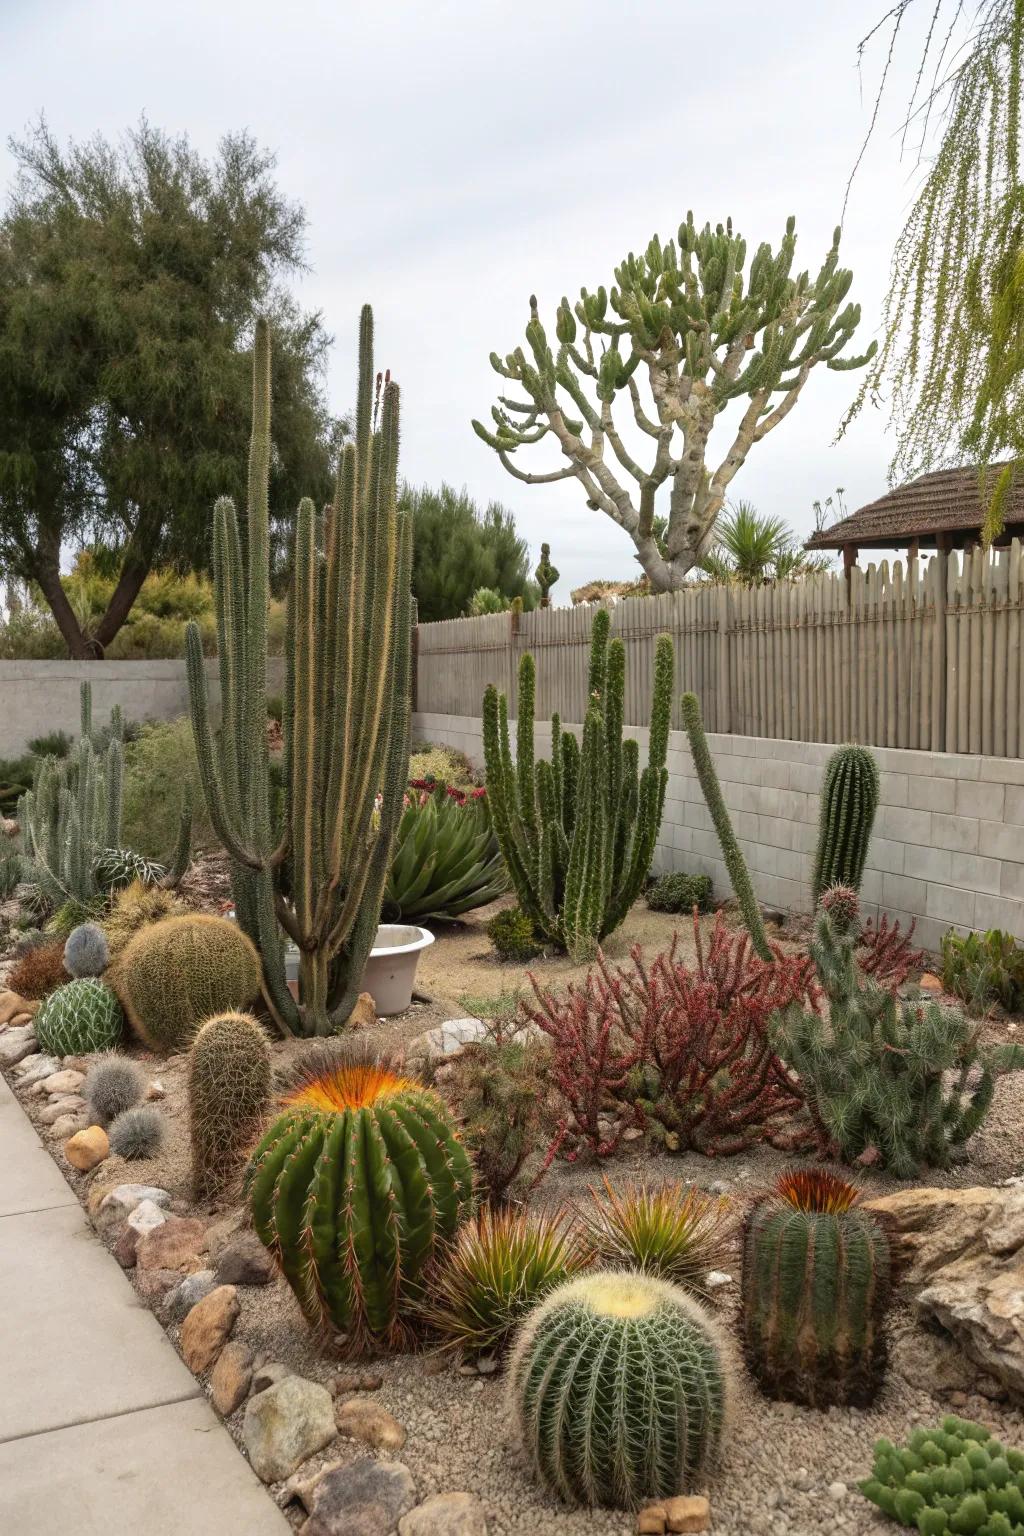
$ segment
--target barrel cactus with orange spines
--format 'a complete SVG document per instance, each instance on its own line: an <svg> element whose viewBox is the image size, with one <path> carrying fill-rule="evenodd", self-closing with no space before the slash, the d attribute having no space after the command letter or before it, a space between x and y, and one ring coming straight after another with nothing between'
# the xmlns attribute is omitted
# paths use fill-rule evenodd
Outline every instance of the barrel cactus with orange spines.
<svg viewBox="0 0 1024 1536"><path fill-rule="evenodd" d="M837 1403L864 1406L872 1402L883 1377L886 1360L885 1319L890 1296L891 1268L889 1244L877 1221L859 1206L859 1189L838 1176L823 1170L801 1170L782 1175L772 1192L753 1208L745 1225L742 1276L743 1328L748 1364L764 1393L821 1408Z"/></svg>
<svg viewBox="0 0 1024 1536"><path fill-rule="evenodd" d="M297 1075L280 1099L282 1112L254 1152L245 1180L255 1231L277 1261L310 1324L319 1331L336 1330L352 1353L369 1346L400 1348L411 1340L409 1317L419 1296L422 1272L473 1209L472 1166L445 1106L433 1092L384 1061L350 1056L325 1048L307 1053Z"/></svg>

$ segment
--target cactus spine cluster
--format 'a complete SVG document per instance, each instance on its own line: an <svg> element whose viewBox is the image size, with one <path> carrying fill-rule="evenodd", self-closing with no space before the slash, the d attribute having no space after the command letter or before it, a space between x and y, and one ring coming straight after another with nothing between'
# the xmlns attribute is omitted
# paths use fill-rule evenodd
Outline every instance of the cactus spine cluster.
<svg viewBox="0 0 1024 1536"><path fill-rule="evenodd" d="M826 766L822 787L819 835L813 877L813 895L816 903L827 886L840 885L859 890L879 797L879 774L874 756L867 748L846 744L836 750Z"/></svg>
<svg viewBox="0 0 1024 1536"><path fill-rule="evenodd" d="M283 1111L257 1147L245 1177L255 1230L279 1264L310 1324L319 1331L330 1326L344 1334L353 1353L370 1344L389 1347L406 1341L409 1326L403 1315L419 1298L423 1271L472 1210L472 1168L442 1101L419 1083L375 1061L347 1062L343 1056L323 1050L304 1059L300 1081L283 1099Z"/></svg>
<svg viewBox="0 0 1024 1536"><path fill-rule="evenodd" d="M559 572L550 561L550 546L547 542L541 544L541 558L535 570L534 575L540 590L540 608L546 608L550 606L550 591L559 578Z"/></svg>
<svg viewBox="0 0 1024 1536"><path fill-rule="evenodd" d="M815 1170L782 1176L772 1193L752 1208L744 1228L742 1281L743 1325L748 1364L764 1393L821 1408L834 1404L868 1405L882 1382L886 1362L885 1319L890 1293L890 1253L885 1234L870 1215L857 1207L858 1190L834 1175Z"/></svg>
<svg viewBox="0 0 1024 1536"><path fill-rule="evenodd" d="M72 981L52 992L42 1005L35 1017L35 1033L40 1050L54 1056L76 1055L108 1050L119 1042L123 1029L123 1014L114 993L103 983L93 978L84 978Z"/></svg>
<svg viewBox="0 0 1024 1536"><path fill-rule="evenodd" d="M411 633L411 532L407 517L397 515L398 386L377 376L377 407L374 403L373 316L367 305L361 315L355 439L345 446L333 503L322 516L307 497L298 506L288 610L287 676L282 723L284 735L284 825L272 826L266 726L267 621L269 593L270 336L266 321L257 322L245 564L236 511L228 498L217 502L214 519L214 565L223 724L214 740L200 632L193 624L186 636L190 703L201 776L212 821L230 856L237 920L262 954L266 997L281 1027L293 1033L328 1034L342 1028L352 1010L376 931L408 766ZM280 928L300 950L301 1013L286 984Z"/></svg>
<svg viewBox="0 0 1024 1536"><path fill-rule="evenodd" d="M898 1178L916 1177L924 1166L948 1167L953 1149L964 1144L980 1126L990 1106L998 1074L1024 1068L1024 1046L980 1046L976 1030L959 1010L925 998L903 997L858 971L854 954L860 930L859 905L855 891L831 886L821 898L809 950L829 1006L827 1019L794 1003L777 1018L777 1049L798 1073L808 1109L818 1132L821 1152L852 1162L868 1152Z"/></svg>
<svg viewBox="0 0 1024 1536"><path fill-rule="evenodd" d="M95 1123L107 1125L123 1113L141 1103L146 1091L146 1075L137 1061L112 1051L101 1056L90 1066L82 1090Z"/></svg>
<svg viewBox="0 0 1024 1536"><path fill-rule="evenodd" d="M945 1417L939 1427L915 1429L904 1449L883 1438L875 1442L873 1475L859 1484L862 1494L891 1518L916 1529L923 1536L953 1536L957 1533L976 1533L980 1536L1018 1536L1024 1529L1024 1452L1004 1447L984 1426L952 1416Z"/></svg>
<svg viewBox="0 0 1024 1536"><path fill-rule="evenodd" d="M717 1454L726 1409L727 1379L724 1350L706 1313L686 1292L664 1280L638 1274L596 1272L558 1287L529 1315L517 1338L509 1371L512 1402L526 1454L537 1477L569 1503L630 1508L700 1486Z"/></svg>
<svg viewBox="0 0 1024 1536"><path fill-rule="evenodd" d="M210 914L194 914L170 918L140 929L111 968L110 977L134 1031L153 1050L167 1054L186 1048L204 1020L227 1009L244 1008L253 1002L259 993L261 973L259 956L251 942L235 923Z"/></svg>
<svg viewBox="0 0 1024 1536"><path fill-rule="evenodd" d="M667 779L666 762L674 659L671 638L659 636L654 661L648 764L640 773L638 742L623 738L625 651L621 639L609 640L610 615L601 609L593 621L587 709L581 748L553 715L551 760L535 761L534 738L535 667L529 652L522 658L519 673L516 763L511 760L507 698L489 685L483 703L483 732L488 794L495 831L521 906L537 931L579 961L592 957L600 940L620 926L646 880L662 815Z"/></svg>
<svg viewBox="0 0 1024 1536"><path fill-rule="evenodd" d="M245 1014L225 1013L208 1020L198 1032L190 1050L188 1080L193 1195L199 1202L217 1198L231 1185L262 1132L271 1097L271 1061L268 1041L258 1021Z"/></svg>
<svg viewBox="0 0 1024 1536"><path fill-rule="evenodd" d="M762 960L771 961L772 954L760 910L743 855L737 842L704 730L698 697L689 691L682 696L682 722L688 738L695 769L705 801L713 822L736 899L756 953Z"/></svg>

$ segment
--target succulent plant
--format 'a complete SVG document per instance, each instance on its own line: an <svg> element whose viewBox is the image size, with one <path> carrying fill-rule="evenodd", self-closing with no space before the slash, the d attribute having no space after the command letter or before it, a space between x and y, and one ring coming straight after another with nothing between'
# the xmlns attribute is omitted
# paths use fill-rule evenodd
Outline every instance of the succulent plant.
<svg viewBox="0 0 1024 1536"><path fill-rule="evenodd" d="M923 1536L957 1536L961 1533L976 1533L980 1536L1019 1536L1024 1530L1024 1451L1004 1447L985 1426L950 1415L939 1426L916 1429L903 1449L884 1437L875 1442L873 1474L859 1484L862 1494L891 1518L914 1528Z"/></svg>
<svg viewBox="0 0 1024 1536"><path fill-rule="evenodd" d="M44 999L66 983L68 974L64 966L64 942L44 934L33 936L33 943L20 954L6 979L6 985L18 995L28 1000L36 1001Z"/></svg>
<svg viewBox="0 0 1024 1536"><path fill-rule="evenodd" d="M65 943L63 955L63 965L70 975L76 978L101 975L109 963L109 950L107 938L102 928L94 923L84 923L72 930Z"/></svg>
<svg viewBox="0 0 1024 1536"><path fill-rule="evenodd" d="M508 890L508 874L491 825L485 796L468 797L461 803L448 794L444 784L439 784L429 793L411 795L398 825L384 897L384 911L404 922L432 917L455 917L492 901Z"/></svg>
<svg viewBox="0 0 1024 1536"><path fill-rule="evenodd" d="M258 955L246 934L230 920L206 914L189 914L142 927L126 947L109 973L134 1032L153 1050L168 1053L187 1048L200 1025L209 1017L228 1010L247 1007L260 991L261 968Z"/></svg>
<svg viewBox="0 0 1024 1536"><path fill-rule="evenodd" d="M263 1129L271 1097L271 1063L269 1045L262 1027L249 1015L225 1012L207 1021L199 1030L190 1048L188 1080L193 1195L202 1202L218 1197L235 1180Z"/></svg>
<svg viewBox="0 0 1024 1536"><path fill-rule="evenodd" d="M441 1335L446 1347L459 1347L469 1355L501 1349L522 1317L549 1291L586 1267L592 1259L588 1247L576 1235L564 1210L535 1216L522 1210L506 1209L496 1213L486 1206L461 1229L432 1276L422 1314L428 1325Z"/></svg>
<svg viewBox="0 0 1024 1536"><path fill-rule="evenodd" d="M134 1107L142 1101L146 1091L146 1075L139 1063L117 1052L112 1051L98 1057L90 1066L82 1090L95 1122L105 1127L125 1111Z"/></svg>
<svg viewBox="0 0 1024 1536"><path fill-rule="evenodd" d="M538 937L532 920L518 905L502 910L488 921L487 934L499 959L508 962L522 963L541 954L543 950L543 943Z"/></svg>
<svg viewBox="0 0 1024 1536"><path fill-rule="evenodd" d="M699 1487L717 1456L726 1409L727 1371L725 1348L705 1311L681 1288L650 1276L598 1271L557 1287L528 1316L517 1337L509 1369L511 1398L525 1451L536 1475L567 1502L628 1508Z"/></svg>
<svg viewBox="0 0 1024 1536"><path fill-rule="evenodd" d="M156 885L148 886L137 880L113 895L109 910L103 922L111 957L117 957L140 929L171 917L186 915L186 907L171 891Z"/></svg>
<svg viewBox="0 0 1024 1536"><path fill-rule="evenodd" d="M812 882L813 899L817 902L827 887L837 884L859 890L879 798L879 772L874 756L865 746L845 745L836 750L826 766L822 785L819 835Z"/></svg>
<svg viewBox="0 0 1024 1536"><path fill-rule="evenodd" d="M859 1190L844 1179L822 1170L801 1170L781 1176L771 1194L757 1203L748 1216L744 1233L742 1284L744 1340L750 1370L765 1393L820 1408L842 1403L862 1407L873 1401L884 1374L886 1358L885 1323L891 1288L891 1263L888 1241L876 1220L858 1206Z"/></svg>
<svg viewBox="0 0 1024 1536"><path fill-rule="evenodd" d="M424 1270L445 1242L451 1239L472 1207L472 1166L446 1109L434 1093L383 1061L324 1047L308 1050L281 1101L282 1111L257 1147L247 1171L246 1184L256 1233L276 1258L309 1322L319 1330L331 1326L344 1335L348 1349L356 1352L369 1342L387 1347L405 1342L410 1334L409 1315L419 1296Z"/></svg>
<svg viewBox="0 0 1024 1536"><path fill-rule="evenodd" d="M699 1296L706 1291L706 1276L723 1261L734 1222L730 1201L709 1194L694 1185L671 1182L655 1187L633 1182L615 1190L606 1177L603 1193L591 1187L591 1206L580 1213L583 1231L600 1265L635 1270L668 1280Z"/></svg>
<svg viewBox="0 0 1024 1536"><path fill-rule="evenodd" d="M164 866L129 848L101 848L94 858L93 873L97 883L102 890L110 892L122 889L137 881L148 886L155 885L166 877L167 872Z"/></svg>
<svg viewBox="0 0 1024 1536"><path fill-rule="evenodd" d="M153 1105L143 1104L122 1111L109 1126L109 1143L111 1152L127 1160L139 1160L150 1159L158 1153L165 1138L166 1128L166 1117Z"/></svg>
<svg viewBox="0 0 1024 1536"><path fill-rule="evenodd" d="M711 912L713 889L711 878L707 875L672 872L661 876L651 884L646 893L646 903L651 910L689 915L695 907L701 913Z"/></svg>
<svg viewBox="0 0 1024 1536"><path fill-rule="evenodd" d="M59 1057L108 1050L119 1042L123 1031L123 1015L117 999L109 987L93 977L70 981L50 994L35 1016L35 1033L40 1050Z"/></svg>

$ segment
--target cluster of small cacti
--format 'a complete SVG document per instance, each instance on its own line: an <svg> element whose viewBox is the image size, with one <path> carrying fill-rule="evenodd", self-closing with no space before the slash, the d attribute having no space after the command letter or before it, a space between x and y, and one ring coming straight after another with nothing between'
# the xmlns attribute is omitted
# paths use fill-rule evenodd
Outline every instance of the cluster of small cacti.
<svg viewBox="0 0 1024 1536"><path fill-rule="evenodd" d="M886 1360L885 1320L890 1296L891 1264L888 1241L877 1222L858 1206L858 1189L836 1175L812 1169L782 1176L769 1196L758 1201L748 1215L744 1229L742 1283L744 1341L750 1370L766 1394L822 1408L834 1404L868 1405L882 1382Z"/></svg>
<svg viewBox="0 0 1024 1536"><path fill-rule="evenodd" d="M186 1048L205 1019L227 1010L247 1007L259 994L261 973L259 956L246 934L231 921L204 913L170 918L139 929L108 973L134 1032L152 1049L167 1054Z"/></svg>
<svg viewBox="0 0 1024 1536"><path fill-rule="evenodd" d="M638 742L623 738L625 651L622 639L610 639L608 610L600 610L593 621L587 705L581 746L553 715L550 760L535 761L534 734L535 665L528 652L520 662L517 707L516 762L512 762L506 697L489 685L483 704L483 734L488 794L496 835L521 907L537 931L577 960L593 957L600 940L620 926L646 880L662 816L667 780L666 766L674 656L669 636L659 636L655 652L647 767L640 773Z"/></svg>
<svg viewBox="0 0 1024 1536"><path fill-rule="evenodd" d="M95 923L84 923L72 930L65 942L63 956L64 967L72 977L79 979L85 977L99 977L109 964L109 945L103 929Z"/></svg>
<svg viewBox="0 0 1024 1536"><path fill-rule="evenodd" d="M318 1330L334 1329L353 1352L368 1344L397 1344L409 1335L409 1309L417 1300L425 1269L472 1209L472 1167L453 1122L439 1098L417 1081L372 1058L359 1060L325 1047L306 1053L293 1087L282 1096L282 1110L254 1152L246 1177L254 1229L276 1258L308 1321Z"/></svg>
<svg viewBox="0 0 1024 1536"><path fill-rule="evenodd" d="M271 1098L271 1060L268 1040L261 1026L250 1016L234 1012L220 1014L206 1021L196 1035L189 1053L188 1087L193 1193L196 1200L205 1201L219 1197L241 1172L245 1159L261 1135Z"/></svg>
<svg viewBox="0 0 1024 1536"><path fill-rule="evenodd" d="M108 1125L125 1112L140 1104L145 1095L147 1083L146 1076L141 1066L130 1057L112 1051L98 1057L88 1070L82 1090L94 1122L102 1126Z"/></svg>
<svg viewBox="0 0 1024 1536"><path fill-rule="evenodd" d="M956 1536L960 1533L973 1533L977 1536L1019 1536L1024 1530L1024 1451L1004 1447L984 1426L950 1415L937 1427L916 1429L902 1449L883 1437L875 1443L872 1475L859 1484L861 1492L889 1517L915 1529L923 1536Z"/></svg>
<svg viewBox="0 0 1024 1536"><path fill-rule="evenodd" d="M66 983L47 997L35 1017L35 1033L40 1050L57 1057L84 1054L107 1050L117 1045L122 1035L124 1020L118 1000L111 989L95 978L84 978Z"/></svg>
<svg viewBox="0 0 1024 1536"><path fill-rule="evenodd" d="M873 755L866 747L847 745L837 749L827 764L822 784L819 834L812 883L813 898L817 903L826 887L840 885L859 890L879 798L879 772Z"/></svg>
<svg viewBox="0 0 1024 1536"><path fill-rule="evenodd" d="M633 1508L647 1501L700 1488L716 1460L726 1409L728 1372L725 1349L708 1315L686 1292L668 1282L644 1275L594 1272L556 1288L529 1315L516 1340L510 1366L510 1395L526 1456L536 1476L569 1503Z"/></svg>

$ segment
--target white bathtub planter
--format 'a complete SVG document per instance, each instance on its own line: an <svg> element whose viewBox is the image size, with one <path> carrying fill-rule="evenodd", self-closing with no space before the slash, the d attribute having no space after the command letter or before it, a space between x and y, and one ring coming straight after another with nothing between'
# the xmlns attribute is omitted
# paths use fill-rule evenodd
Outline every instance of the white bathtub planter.
<svg viewBox="0 0 1024 1536"><path fill-rule="evenodd" d="M417 926L397 924L380 924L375 943L365 966L361 988L372 996L377 1014L381 1017L402 1012L410 1006L419 953L434 942L434 936L426 930Z"/></svg>

